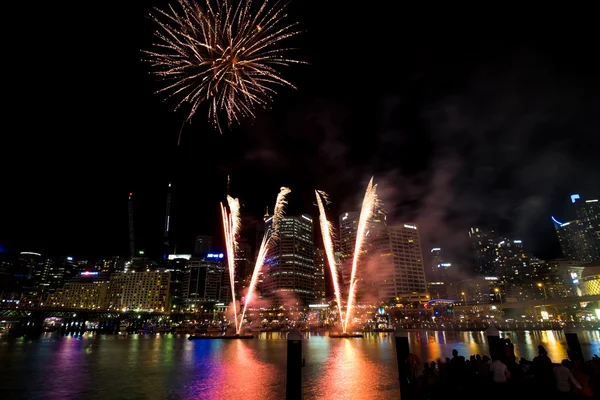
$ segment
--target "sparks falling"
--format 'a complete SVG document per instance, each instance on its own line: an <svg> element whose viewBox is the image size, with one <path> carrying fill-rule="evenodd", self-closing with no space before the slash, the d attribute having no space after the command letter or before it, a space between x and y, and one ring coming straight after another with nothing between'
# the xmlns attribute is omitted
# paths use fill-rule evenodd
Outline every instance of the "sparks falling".
<svg viewBox="0 0 600 400"><path fill-rule="evenodd" d="M364 239L367 233L367 225L373 214L374 208L377 202L376 189L377 185L373 185L373 177L372 177L367 187L361 208L357 230L354 254L352 265L350 284L346 313L343 329L345 333L351 320L352 310L355 296L356 284L357 283L356 274L357 267L363 248Z"/></svg>
<svg viewBox="0 0 600 400"><path fill-rule="evenodd" d="M267 253L268 247L273 241L277 239L277 230L273 228L279 223L284 214L284 206L287 204L286 197L291 191L288 187L281 187L277 197L273 215L271 229L264 235L258 254L251 280L246 297L239 326L239 332L242 326L247 308L253 299L252 296L254 292L260 270L263 266L265 257Z"/></svg>
<svg viewBox="0 0 600 400"><path fill-rule="evenodd" d="M226 246L227 259L232 297L236 333L238 333L241 326L238 322L235 292L235 257L237 249L237 237L239 233L240 225L240 208L238 199L235 199L230 196L227 196L227 201L229 206L230 212L228 212L225 206L221 203L222 216Z"/></svg>
<svg viewBox="0 0 600 400"><path fill-rule="evenodd" d="M154 74L168 82L157 93L180 97L176 110L186 103L190 105L191 109L186 121L190 120L202 103L208 103L208 120L221 132L219 114L224 113L228 127L240 123L241 118L254 118L256 107L267 108L276 92L274 86L296 87L281 76L279 69L294 63L305 63L286 57L291 48L281 47L281 42L300 33L296 28L297 23L285 24L284 6L278 0L271 7L268 0L254 10L250 0L178 0L178 12L171 4L166 12L155 8L156 14L149 17L159 25L155 35L159 40L153 51L143 51L154 69Z"/></svg>
<svg viewBox="0 0 600 400"><path fill-rule="evenodd" d="M327 219L323 203L324 199L327 203L327 196L325 192L316 190L315 193L319 210L319 218L323 241L323 243L331 273L335 295L338 306L338 310L341 321L343 325L341 294L339 286L339 282L337 266L335 260L333 237L333 229L331 224Z"/></svg>

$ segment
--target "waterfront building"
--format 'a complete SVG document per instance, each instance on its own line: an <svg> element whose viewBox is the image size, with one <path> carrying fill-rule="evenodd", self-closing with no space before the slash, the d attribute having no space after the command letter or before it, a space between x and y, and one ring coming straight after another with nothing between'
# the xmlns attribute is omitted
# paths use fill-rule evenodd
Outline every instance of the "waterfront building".
<svg viewBox="0 0 600 400"><path fill-rule="evenodd" d="M217 303L221 302L229 304L231 298L230 289L230 282L227 268L224 261L225 259L223 253L208 253L204 258L198 259L192 259L187 262L182 284L182 308L189 310L195 308L201 303L212 302Z"/></svg>
<svg viewBox="0 0 600 400"><path fill-rule="evenodd" d="M169 285L170 287L170 272L165 272L148 271L142 272L114 273L110 277L110 283L108 288L107 301L109 309L124 310L161 311L170 310Z"/></svg>
<svg viewBox="0 0 600 400"><path fill-rule="evenodd" d="M397 298L418 298L422 300L428 300L428 295L425 274L424 262L422 252L418 227L413 223L404 223L386 227L389 237L389 243L390 255L388 265L392 267L383 275L384 285L380 291L380 300L387 300Z"/></svg>

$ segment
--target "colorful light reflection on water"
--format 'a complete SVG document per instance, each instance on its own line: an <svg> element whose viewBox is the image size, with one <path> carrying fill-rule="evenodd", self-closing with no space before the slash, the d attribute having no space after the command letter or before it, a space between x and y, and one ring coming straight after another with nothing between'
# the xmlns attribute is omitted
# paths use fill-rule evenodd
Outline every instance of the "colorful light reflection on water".
<svg viewBox="0 0 600 400"><path fill-rule="evenodd" d="M161 335L58 337L50 335L35 341L0 338L0 393L9 395L1 398L53 399L83 398L88 399L185 399L272 400L284 398L285 390L286 341L284 334L272 333L262 335L256 340L222 341L188 341L185 336ZM305 399L379 399L398 398L395 355L392 335L367 334L364 339L331 339L327 336L307 335L304 346L303 390ZM450 356L454 348L467 357L473 354L489 354L484 332L410 332L411 351L418 354L422 362ZM566 357L566 342L562 332L538 332L500 333L514 342L517 355L531 360L536 355L538 343L544 345L553 361L557 362ZM599 354L600 332L581 332L580 339L585 357L590 358L593 353Z"/></svg>

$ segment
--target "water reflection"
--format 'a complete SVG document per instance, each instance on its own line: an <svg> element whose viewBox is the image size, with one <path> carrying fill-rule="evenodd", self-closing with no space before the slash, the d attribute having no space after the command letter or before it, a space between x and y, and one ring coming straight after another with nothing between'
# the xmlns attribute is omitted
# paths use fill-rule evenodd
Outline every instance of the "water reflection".
<svg viewBox="0 0 600 400"><path fill-rule="evenodd" d="M322 368L324 373L319 382L309 382L305 386L305 398L334 399L382 399L397 398L398 394L394 383L395 379L392 368L382 368L380 364L370 359L365 349L368 341L357 339L325 339L332 341L331 350Z"/></svg>
<svg viewBox="0 0 600 400"><path fill-rule="evenodd" d="M253 340L226 341L222 340L190 341L183 335L84 336L80 337L44 336L37 341L0 338L0 393L2 398L57 399L183 399L273 400L283 398L285 392L286 336L273 332ZM397 375L393 335L379 334L365 334L364 339L334 339L321 335L306 335L302 350L307 365L303 369L303 390L305 399L379 399L398 398ZM451 356L452 348L467 357L473 354L490 354L484 332L409 332L410 348L423 362ZM532 359L537 353L537 346L542 343L555 363L566 357L566 339L562 332L532 332L501 332L502 338L509 338L514 343L517 356ZM579 336L585 359L589 359L594 353L599 354L600 331L584 331Z"/></svg>

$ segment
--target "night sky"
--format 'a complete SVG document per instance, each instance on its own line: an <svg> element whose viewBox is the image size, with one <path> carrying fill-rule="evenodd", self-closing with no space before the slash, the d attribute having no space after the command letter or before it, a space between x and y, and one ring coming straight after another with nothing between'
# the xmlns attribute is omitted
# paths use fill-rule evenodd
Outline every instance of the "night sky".
<svg viewBox="0 0 600 400"><path fill-rule="evenodd" d="M221 135L206 122L206 108L200 109L190 124L184 126L179 147L176 142L189 108L174 112L175 103L153 93L161 87L141 58L152 42L155 25L146 17L153 5L163 8L167 1L100 2L92 4L49 3L41 8L14 10L13 16L28 26L5 38L4 63L5 108L1 164L3 189L1 198L0 247L4 253L26 251L82 257L102 257L128 253L127 194L133 191L137 246L156 256L162 237L167 183L174 182L173 226L179 253L192 252L195 234L221 234L219 204L225 197L227 175L231 176L230 194L241 199L247 229L274 201L280 186L290 186L288 214L308 213L317 216L313 189L323 189L331 196L330 217L336 221L340 212L358 208L368 180L373 174L391 221L419 223L425 251L434 243L461 260L468 226L484 222L525 241L526 249L541 257L557 257L559 250L550 216L567 217L568 195L575 192L594 199L600 196L600 72L596 25L585 19L585 10L572 19L560 10L544 16L514 11L502 19L497 10L419 10L385 5L397 2L367 2L359 7L340 1L294 0L289 7L289 21L298 21L305 32L288 43L308 65L290 67L283 73L299 90L281 88L270 110L258 112L257 118Z"/></svg>

